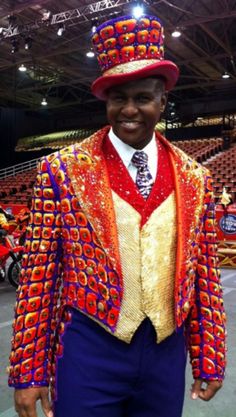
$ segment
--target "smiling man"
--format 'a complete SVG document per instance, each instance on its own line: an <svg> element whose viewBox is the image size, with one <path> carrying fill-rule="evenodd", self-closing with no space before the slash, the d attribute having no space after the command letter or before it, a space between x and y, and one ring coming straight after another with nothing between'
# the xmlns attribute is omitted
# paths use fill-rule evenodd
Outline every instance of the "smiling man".
<svg viewBox="0 0 236 417"><path fill-rule="evenodd" d="M165 86L164 79L154 77L152 78L145 78L138 81L132 81L123 85L110 88L107 94L107 115L108 121L112 127L113 131L122 142L136 149L143 149L150 141L154 135L154 130L157 123L159 122L161 113L164 111L167 99L167 94L165 91Z"/></svg>
<svg viewBox="0 0 236 417"><path fill-rule="evenodd" d="M69 147L42 159L34 192L31 218L27 234L26 247L17 299L9 383L15 387L15 404L19 417L37 417L35 402L40 399L46 417L65 417L181 417L185 385L186 350L189 349L194 381L190 392L193 399L210 400L222 385L225 361L225 317L216 250L212 181L208 171L170 143L154 129L166 105L168 91L173 88L178 78L178 69L173 62L163 59L163 29L160 20L153 16L143 16L139 19L125 16L103 23L92 37L103 74L92 85L93 94L107 103L107 117L110 125L100 130L83 142ZM51 390L53 403L49 404L49 386Z"/></svg>

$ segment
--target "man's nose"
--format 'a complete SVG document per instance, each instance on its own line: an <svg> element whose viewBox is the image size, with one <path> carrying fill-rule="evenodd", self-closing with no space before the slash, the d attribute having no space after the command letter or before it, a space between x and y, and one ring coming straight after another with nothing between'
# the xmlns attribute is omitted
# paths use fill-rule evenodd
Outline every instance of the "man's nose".
<svg viewBox="0 0 236 417"><path fill-rule="evenodd" d="M138 109L136 104L134 100L132 99L128 99L123 105L121 110L122 114L128 117L132 117L134 115L138 112Z"/></svg>

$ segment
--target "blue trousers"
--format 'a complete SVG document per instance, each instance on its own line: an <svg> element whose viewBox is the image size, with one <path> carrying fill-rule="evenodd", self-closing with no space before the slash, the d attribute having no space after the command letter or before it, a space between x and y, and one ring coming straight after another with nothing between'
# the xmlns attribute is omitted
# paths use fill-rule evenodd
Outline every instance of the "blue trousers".
<svg viewBox="0 0 236 417"><path fill-rule="evenodd" d="M149 319L145 319L136 332L130 344L121 341L106 331L100 326L78 311L72 310L72 321L68 326L63 337L64 351L63 357L58 360L57 369L57 399L54 404L54 417L181 417L184 397L186 354L185 340L182 329L159 344L156 343L156 333Z"/></svg>

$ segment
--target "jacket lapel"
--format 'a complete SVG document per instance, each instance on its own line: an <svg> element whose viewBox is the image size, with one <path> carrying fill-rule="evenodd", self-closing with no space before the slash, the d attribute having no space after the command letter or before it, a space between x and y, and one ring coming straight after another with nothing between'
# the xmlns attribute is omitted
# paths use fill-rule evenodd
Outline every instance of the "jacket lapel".
<svg viewBox="0 0 236 417"><path fill-rule="evenodd" d="M84 212L92 226L101 244L107 255L109 260L117 272L121 277L121 267L119 251L117 231L111 191L105 159L101 149L102 143L108 133L109 127L100 130L88 139L75 146L75 153L67 162L69 176L70 176L75 193Z"/></svg>
<svg viewBox="0 0 236 417"><path fill-rule="evenodd" d="M204 188L204 181L203 168L196 162L179 149L171 144L157 132L157 138L168 147L173 175L176 195L177 227L177 245L176 268L176 290L180 283L180 281L186 274L186 268L191 258L191 244L196 238L196 230L199 226L201 216L203 208Z"/></svg>

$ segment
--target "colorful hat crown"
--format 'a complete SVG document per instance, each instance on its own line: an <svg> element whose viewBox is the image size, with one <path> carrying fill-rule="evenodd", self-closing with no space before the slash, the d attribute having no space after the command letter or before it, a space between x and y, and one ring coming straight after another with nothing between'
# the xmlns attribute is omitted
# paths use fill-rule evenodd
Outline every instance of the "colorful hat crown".
<svg viewBox="0 0 236 417"><path fill-rule="evenodd" d="M164 54L163 37L164 32L162 24L158 18L154 16L144 15L138 19L131 16L125 16L110 20L97 27L92 39L94 47L103 75L108 75L131 71L164 59Z"/></svg>

